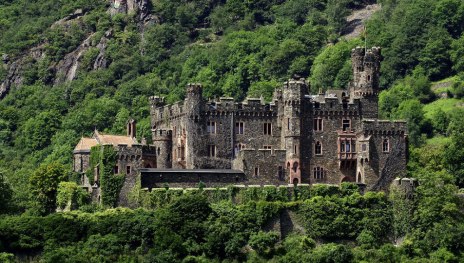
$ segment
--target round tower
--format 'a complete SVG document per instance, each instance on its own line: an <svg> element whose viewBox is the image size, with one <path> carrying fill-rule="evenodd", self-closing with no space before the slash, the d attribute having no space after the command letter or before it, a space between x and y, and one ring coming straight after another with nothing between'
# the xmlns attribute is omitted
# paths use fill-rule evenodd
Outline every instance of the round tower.
<svg viewBox="0 0 464 263"><path fill-rule="evenodd" d="M353 81L350 87L350 91L352 99L359 99L361 115L365 118L378 118L378 103L379 85L381 50L379 47L374 47L366 50L365 48L358 47L353 49L351 54L353 75Z"/></svg>
<svg viewBox="0 0 464 263"><path fill-rule="evenodd" d="M352 72L353 70L353 83L356 87L358 85L361 79L361 75L364 70L364 61L365 49L359 46L351 50Z"/></svg>
<svg viewBox="0 0 464 263"><path fill-rule="evenodd" d="M282 90L283 112L282 143L285 147L286 151L286 162L285 166L287 169L287 173L289 176L289 183L294 184L301 183L301 162L300 158L301 148L301 119L302 101L306 92L308 89L304 79L292 79L286 82Z"/></svg>
<svg viewBox="0 0 464 263"><path fill-rule="evenodd" d="M364 59L364 79L365 85L364 89L373 93L378 93L379 89L380 64L380 48L374 47L371 49L367 50Z"/></svg>
<svg viewBox="0 0 464 263"><path fill-rule="evenodd" d="M172 131L170 130L157 129L153 131L153 144L156 150L156 156L157 168L165 169L168 168L172 168Z"/></svg>
<svg viewBox="0 0 464 263"><path fill-rule="evenodd" d="M185 116L186 142L185 156L186 164L186 169L194 169L198 168L194 158L201 156L200 154L205 146L201 142L200 138L202 134L202 124L201 113L203 105L202 90L201 84L196 83L192 84L188 84L186 90L186 97L184 105Z"/></svg>

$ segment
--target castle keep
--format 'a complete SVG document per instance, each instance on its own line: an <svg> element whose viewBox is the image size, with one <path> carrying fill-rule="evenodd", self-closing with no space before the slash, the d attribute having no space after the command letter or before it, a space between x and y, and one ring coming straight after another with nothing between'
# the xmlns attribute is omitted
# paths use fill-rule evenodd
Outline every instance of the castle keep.
<svg viewBox="0 0 464 263"><path fill-rule="evenodd" d="M224 97L214 101L207 101L203 98L201 84L187 84L186 99L171 105L166 105L162 97L150 97L150 103L153 145L148 148L146 156L140 151L140 162L135 164L135 170L140 172L142 188L162 187L167 184L172 187L191 187L203 182L208 188L231 184L252 185L274 185L355 182L373 190L386 189L394 178L405 174L407 158L407 127L404 121L387 121L378 119L379 74L381 57L380 48L365 49L358 47L351 51L353 78L347 90L329 90L324 93L310 95L308 83L303 79L290 79L280 88L276 89L271 103L265 103L262 99L248 98L242 102L236 102L231 98ZM79 171L86 170L78 166Z"/></svg>

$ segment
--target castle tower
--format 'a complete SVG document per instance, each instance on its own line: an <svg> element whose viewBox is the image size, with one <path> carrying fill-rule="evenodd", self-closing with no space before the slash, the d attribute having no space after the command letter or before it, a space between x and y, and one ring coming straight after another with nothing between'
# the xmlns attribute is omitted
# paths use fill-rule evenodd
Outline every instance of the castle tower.
<svg viewBox="0 0 464 263"><path fill-rule="evenodd" d="M381 50L379 47L374 47L366 50L362 47L357 47L352 50L351 57L352 61L353 79L350 89L352 98L359 98L361 103L361 113L364 118L378 118L378 105L379 83L380 70Z"/></svg>
<svg viewBox="0 0 464 263"><path fill-rule="evenodd" d="M286 162L285 166L287 169L288 179L290 184L301 183L301 143L301 118L302 102L305 93L308 88L304 80L304 79L295 80L291 78L284 86L282 90L283 112L282 136L281 141L282 145L286 150Z"/></svg>
<svg viewBox="0 0 464 263"><path fill-rule="evenodd" d="M129 119L127 123L127 136L132 138L136 138L136 121L133 119Z"/></svg>
<svg viewBox="0 0 464 263"><path fill-rule="evenodd" d="M156 154L157 168L164 169L168 168L172 168L172 131L170 130L157 129L153 131L153 144L156 150Z"/></svg>
<svg viewBox="0 0 464 263"><path fill-rule="evenodd" d="M202 146L201 141L197 139L201 137L201 112L203 104L202 92L202 88L201 84L196 83L192 84L188 83L186 90L186 97L184 105L184 109L186 118L186 147L185 151L186 167L188 169L193 169L198 168L195 162L195 157L198 157Z"/></svg>

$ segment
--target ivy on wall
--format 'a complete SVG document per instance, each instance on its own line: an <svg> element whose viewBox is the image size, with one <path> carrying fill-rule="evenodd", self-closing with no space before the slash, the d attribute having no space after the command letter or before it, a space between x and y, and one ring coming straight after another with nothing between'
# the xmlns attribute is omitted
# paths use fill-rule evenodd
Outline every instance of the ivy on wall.
<svg viewBox="0 0 464 263"><path fill-rule="evenodd" d="M117 206L120 191L124 183L125 178L125 174L115 174L113 169L117 161L117 154L112 145L104 145L102 146L95 146L91 148L90 159L90 168L86 171L86 175L89 179L90 184L93 185L94 183L94 170L98 165L99 173L99 181L101 192L101 201L104 206L113 207Z"/></svg>
<svg viewBox="0 0 464 263"><path fill-rule="evenodd" d="M102 147L100 163L100 178L101 198L103 206L115 207L117 204L119 193L124 183L125 175L123 174L115 174L113 169L115 164L117 160L117 154L112 145L104 145Z"/></svg>

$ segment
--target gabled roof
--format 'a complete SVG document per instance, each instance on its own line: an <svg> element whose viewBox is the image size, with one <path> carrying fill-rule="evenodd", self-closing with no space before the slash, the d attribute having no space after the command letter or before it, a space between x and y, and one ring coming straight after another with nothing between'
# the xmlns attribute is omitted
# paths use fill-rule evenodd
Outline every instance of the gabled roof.
<svg viewBox="0 0 464 263"><path fill-rule="evenodd" d="M134 144L138 143L136 139L129 136L112 135L102 134L95 130L92 138L81 137L81 139L74 149L74 152L84 151L85 152L90 152L91 147L98 145L111 144L115 146L120 145L126 145L130 147Z"/></svg>
<svg viewBox="0 0 464 263"><path fill-rule="evenodd" d="M136 139L128 136L111 135L101 134L96 131L95 132L94 137L99 143L100 144L111 144L115 146L122 144L124 145L131 146L137 143Z"/></svg>
<svg viewBox="0 0 464 263"><path fill-rule="evenodd" d="M91 147L92 147L99 144L98 143L96 139L92 138L88 138L82 137L81 139L74 149L74 152L79 151L90 151Z"/></svg>

